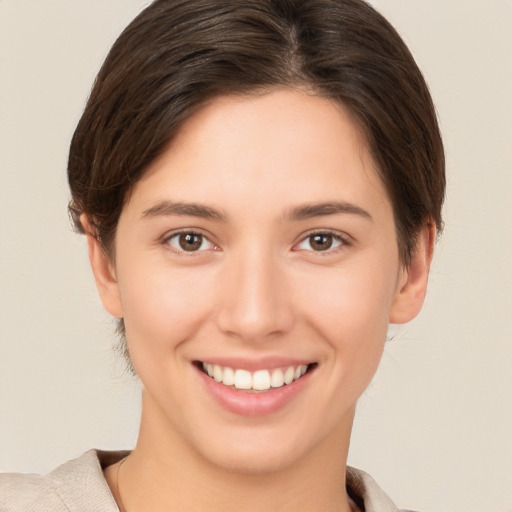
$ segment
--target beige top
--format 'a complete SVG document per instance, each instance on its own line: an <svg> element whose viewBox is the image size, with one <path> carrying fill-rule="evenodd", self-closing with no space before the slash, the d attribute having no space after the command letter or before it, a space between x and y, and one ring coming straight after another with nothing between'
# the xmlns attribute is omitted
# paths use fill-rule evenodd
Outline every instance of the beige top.
<svg viewBox="0 0 512 512"><path fill-rule="evenodd" d="M0 474L0 512L120 512L103 475L103 469L125 457L130 452L90 450L77 459L67 462L45 476L34 474ZM361 507L364 503L364 512L399 512L397 508L369 475L362 471L348 467L347 472L347 488L350 495Z"/></svg>

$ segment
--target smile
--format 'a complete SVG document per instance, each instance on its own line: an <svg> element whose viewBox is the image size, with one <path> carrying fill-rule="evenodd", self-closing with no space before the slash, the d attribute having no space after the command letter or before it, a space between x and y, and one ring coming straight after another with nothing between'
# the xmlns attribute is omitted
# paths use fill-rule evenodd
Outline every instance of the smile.
<svg viewBox="0 0 512 512"><path fill-rule="evenodd" d="M243 369L235 369L230 367L207 363L204 362L199 364L202 371L217 382L236 390L257 391L266 391L272 388L278 388L288 385L304 376L313 365L306 365L290 366L283 368L267 369L263 369L253 372Z"/></svg>

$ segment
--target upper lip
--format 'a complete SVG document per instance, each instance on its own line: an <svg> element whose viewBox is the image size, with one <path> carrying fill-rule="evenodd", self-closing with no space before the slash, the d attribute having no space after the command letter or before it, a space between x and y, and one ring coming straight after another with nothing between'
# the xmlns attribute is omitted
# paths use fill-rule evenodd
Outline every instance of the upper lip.
<svg viewBox="0 0 512 512"><path fill-rule="evenodd" d="M207 357L205 358L197 359L195 363L203 363L217 365L224 367L229 367L233 369L243 369L252 372L265 369L270 370L278 368L286 368L292 366L309 365L316 362L316 361L309 359L301 359L286 357L266 357L247 359L249 358L217 357Z"/></svg>

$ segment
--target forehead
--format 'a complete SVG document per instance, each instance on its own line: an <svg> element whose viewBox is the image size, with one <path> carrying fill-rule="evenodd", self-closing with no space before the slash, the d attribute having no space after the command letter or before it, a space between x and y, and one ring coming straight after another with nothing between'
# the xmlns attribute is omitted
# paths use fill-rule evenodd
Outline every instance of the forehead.
<svg viewBox="0 0 512 512"><path fill-rule="evenodd" d="M388 198L377 172L364 136L353 116L340 104L325 98L287 89L254 96L228 96L216 98L185 121L169 147L149 168L134 188L131 198L144 202L172 199L177 200L192 200L205 203L216 202L226 208L235 204L237 198L250 198L255 205L269 207L284 203L347 200L369 203L388 203Z"/></svg>

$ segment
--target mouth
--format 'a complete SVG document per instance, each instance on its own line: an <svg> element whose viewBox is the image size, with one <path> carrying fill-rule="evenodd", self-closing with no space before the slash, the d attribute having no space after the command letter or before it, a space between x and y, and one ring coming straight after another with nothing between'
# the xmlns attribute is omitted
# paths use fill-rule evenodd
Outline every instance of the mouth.
<svg viewBox="0 0 512 512"><path fill-rule="evenodd" d="M243 391L250 393L260 393L287 386L299 380L316 368L317 363L302 364L270 369L262 369L252 372L245 369L240 369L208 363L196 360L195 364L199 370L216 382L234 390Z"/></svg>

